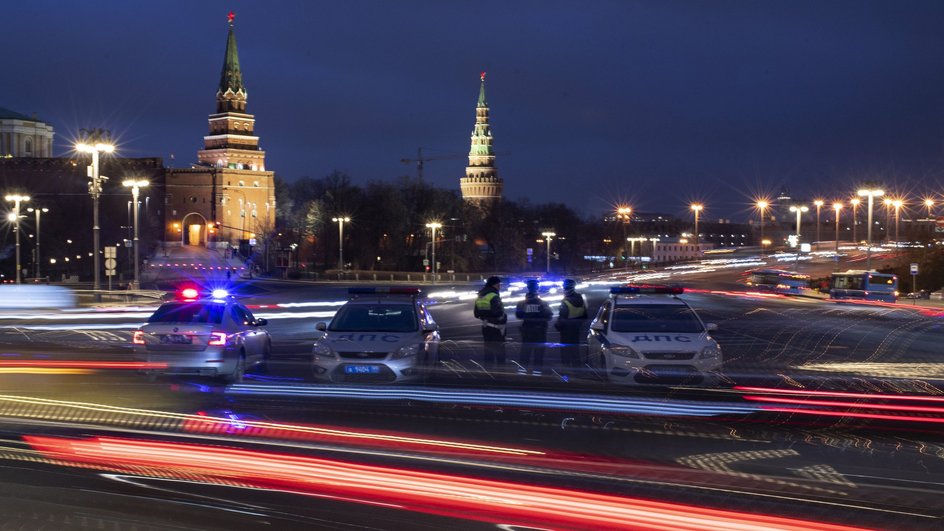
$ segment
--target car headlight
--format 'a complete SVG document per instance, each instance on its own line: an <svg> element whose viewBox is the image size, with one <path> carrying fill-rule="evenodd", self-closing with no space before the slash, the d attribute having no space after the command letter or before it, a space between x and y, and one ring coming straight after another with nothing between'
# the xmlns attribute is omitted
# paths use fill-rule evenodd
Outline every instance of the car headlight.
<svg viewBox="0 0 944 531"><path fill-rule="evenodd" d="M324 343L316 342L313 347L313 355L317 357L322 357L334 359L337 359L337 355L330 346Z"/></svg>
<svg viewBox="0 0 944 531"><path fill-rule="evenodd" d="M610 344L603 347L605 351L618 356L627 357L625 358L641 359L638 353L630 347L622 345L614 344Z"/></svg>
<svg viewBox="0 0 944 531"><path fill-rule="evenodd" d="M417 355L420 351L422 347L420 344L412 344L400 348L395 351L391 356L391 360L395 360Z"/></svg>
<svg viewBox="0 0 944 531"><path fill-rule="evenodd" d="M712 359L721 357L721 351L719 346L715 345L711 345L704 348L701 353L699 357L701 359Z"/></svg>

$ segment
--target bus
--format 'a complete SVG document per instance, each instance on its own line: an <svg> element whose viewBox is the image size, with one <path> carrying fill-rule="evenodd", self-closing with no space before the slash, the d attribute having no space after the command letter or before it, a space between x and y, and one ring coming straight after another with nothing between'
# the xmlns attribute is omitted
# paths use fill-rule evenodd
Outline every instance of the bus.
<svg viewBox="0 0 944 531"><path fill-rule="evenodd" d="M887 274L861 270L848 270L850 271L833 273L830 282L830 299L858 299L891 302L895 302L898 295L898 277L893 274Z"/></svg>
<svg viewBox="0 0 944 531"><path fill-rule="evenodd" d="M784 270L774 269L762 269L749 271L746 281L747 285L759 290L788 294L800 294L804 290L809 288L810 276Z"/></svg>

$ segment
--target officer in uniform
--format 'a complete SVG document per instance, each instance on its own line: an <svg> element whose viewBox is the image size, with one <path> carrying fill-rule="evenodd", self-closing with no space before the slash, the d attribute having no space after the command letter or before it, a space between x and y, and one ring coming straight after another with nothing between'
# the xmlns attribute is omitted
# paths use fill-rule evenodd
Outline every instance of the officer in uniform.
<svg viewBox="0 0 944 531"><path fill-rule="evenodd" d="M565 367L581 367L580 347L582 326L588 317L586 301L583 296L575 291L576 282L572 279L567 279L563 281L564 297L560 305L559 315L555 327L559 331L562 345L562 362Z"/></svg>
<svg viewBox="0 0 944 531"><path fill-rule="evenodd" d="M487 279L484 287L479 291L474 308L474 316L482 321L482 331L484 346L484 360L487 367L503 366L505 362L505 326L507 322L507 317L499 294L501 280L498 276L492 276Z"/></svg>
<svg viewBox="0 0 944 531"><path fill-rule="evenodd" d="M532 375L538 376L542 375L543 359L547 337L548 324L553 315L549 305L539 297L538 290L539 285L537 280L532 279L527 281L527 292L525 298L516 305L516 317L522 321L521 368L517 369L520 374L525 373L526 368L530 367Z"/></svg>

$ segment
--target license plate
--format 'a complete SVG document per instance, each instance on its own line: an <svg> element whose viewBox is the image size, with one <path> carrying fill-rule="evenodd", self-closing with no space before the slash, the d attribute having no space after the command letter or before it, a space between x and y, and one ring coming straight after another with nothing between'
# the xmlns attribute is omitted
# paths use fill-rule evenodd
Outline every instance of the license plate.
<svg viewBox="0 0 944 531"><path fill-rule="evenodd" d="M192 344L192 336L175 334L173 335L163 335L161 338L161 343L166 344Z"/></svg>
<svg viewBox="0 0 944 531"><path fill-rule="evenodd" d="M343 371L347 374L380 374L380 366L374 365L346 365Z"/></svg>

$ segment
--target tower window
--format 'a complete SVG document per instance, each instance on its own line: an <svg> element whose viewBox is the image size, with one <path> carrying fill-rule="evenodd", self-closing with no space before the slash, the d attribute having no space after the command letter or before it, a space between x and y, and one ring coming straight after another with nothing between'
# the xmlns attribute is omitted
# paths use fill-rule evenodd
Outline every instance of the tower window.
<svg viewBox="0 0 944 531"><path fill-rule="evenodd" d="M26 156L27 155L31 155L32 153L32 139L26 137L24 147Z"/></svg>

